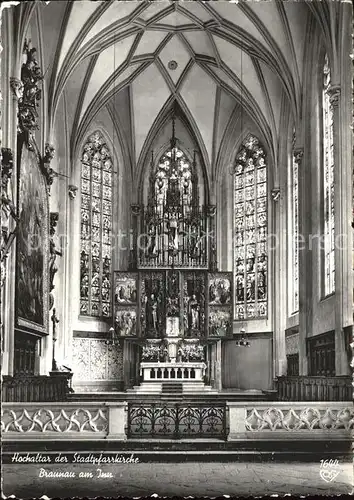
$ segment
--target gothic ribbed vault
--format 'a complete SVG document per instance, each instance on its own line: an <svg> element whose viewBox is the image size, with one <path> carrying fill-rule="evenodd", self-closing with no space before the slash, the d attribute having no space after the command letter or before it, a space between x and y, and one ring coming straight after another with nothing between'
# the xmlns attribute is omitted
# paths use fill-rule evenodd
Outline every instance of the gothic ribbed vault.
<svg viewBox="0 0 354 500"><path fill-rule="evenodd" d="M65 92L69 134L71 138L71 156L75 156L76 147L80 144L93 117L105 106L118 119L123 111L121 105L123 89L129 89L124 96L130 116L130 130L125 133L125 140L133 168L143 160L141 156L150 131L169 101L176 99L197 134L201 139L205 165L214 165L224 136L231 124L233 111L237 105L249 116L261 131L271 154L275 156L281 124L282 102L286 99L295 117L299 112L303 71L304 48L310 11L306 3L278 2L241 2L173 2L166 0L151 2L125 2L114 0L106 2L52 2L41 9L42 23L53 27L43 32L44 64L48 69L49 108L53 127L55 123L55 113Z"/></svg>

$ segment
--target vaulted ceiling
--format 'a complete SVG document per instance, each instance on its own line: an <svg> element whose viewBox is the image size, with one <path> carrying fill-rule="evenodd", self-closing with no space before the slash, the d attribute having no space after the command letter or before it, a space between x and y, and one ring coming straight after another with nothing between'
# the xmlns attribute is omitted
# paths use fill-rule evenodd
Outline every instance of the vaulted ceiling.
<svg viewBox="0 0 354 500"><path fill-rule="evenodd" d="M147 139L170 103L176 100L201 141L209 164L216 158L224 135L235 109L241 109L261 130L271 150L276 151L281 124L281 107L283 99L287 99L294 115L299 111L307 24L310 11L305 2L286 2L274 0L265 2L187 1L80 1L70 2L53 1L40 7L43 30L43 47L46 63L50 68L47 79L50 112L53 119L64 92L67 100L68 124L72 148L79 142L93 118L104 107L118 116L117 124L131 131L125 133L133 164L139 163ZM129 114L129 127L122 115Z"/></svg>

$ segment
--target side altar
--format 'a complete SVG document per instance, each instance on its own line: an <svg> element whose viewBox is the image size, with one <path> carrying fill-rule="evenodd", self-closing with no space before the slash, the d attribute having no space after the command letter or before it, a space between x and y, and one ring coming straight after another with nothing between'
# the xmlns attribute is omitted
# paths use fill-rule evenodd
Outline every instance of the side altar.
<svg viewBox="0 0 354 500"><path fill-rule="evenodd" d="M131 388L140 382L152 384L182 383L184 390L189 387L211 383L213 376L213 347L220 338L232 335L233 305L233 292L232 273L218 272L216 259L215 226L216 207L204 203L208 198L201 164L197 162L196 151L191 156L175 136L175 120L172 116L172 135L169 149L157 159L151 156L149 179L144 194L143 203L132 205L133 244L130 250L130 270L125 272L114 271L114 334L124 346L125 386Z"/></svg>

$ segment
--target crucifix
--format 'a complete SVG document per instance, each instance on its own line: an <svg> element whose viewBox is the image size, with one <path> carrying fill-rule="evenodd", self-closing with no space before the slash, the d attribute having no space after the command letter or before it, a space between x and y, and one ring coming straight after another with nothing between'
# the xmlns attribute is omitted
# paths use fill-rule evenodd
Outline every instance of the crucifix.
<svg viewBox="0 0 354 500"><path fill-rule="evenodd" d="M53 311L53 315L52 313L51 319L53 327L52 326L53 336L53 342L52 361L52 371L58 371L57 362L56 364L55 355L55 343L57 339L57 333L56 326L59 322L59 320L57 316L56 315L56 310L54 307Z"/></svg>

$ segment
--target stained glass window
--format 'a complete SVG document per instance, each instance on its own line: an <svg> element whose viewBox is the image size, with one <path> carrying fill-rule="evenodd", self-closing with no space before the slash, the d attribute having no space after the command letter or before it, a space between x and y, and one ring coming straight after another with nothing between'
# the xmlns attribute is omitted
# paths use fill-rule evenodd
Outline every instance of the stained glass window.
<svg viewBox="0 0 354 500"><path fill-rule="evenodd" d="M235 319L265 318L268 314L267 305L268 294L267 289L268 267L267 234L267 171L265 151L256 137L249 135L243 142L235 158L234 173L234 247Z"/></svg>
<svg viewBox="0 0 354 500"><path fill-rule="evenodd" d="M298 311L299 307L299 211L298 188L298 163L295 154L293 153L291 169L291 184L290 182L291 190L290 196L291 202L291 219L292 229L291 233L292 241L292 271L293 275L292 304L292 312Z"/></svg>
<svg viewBox="0 0 354 500"><path fill-rule="evenodd" d="M334 292L335 284L335 264L334 225L334 154L333 131L333 112L330 100L329 91L331 83L331 78L329 62L326 54L323 75L323 88L322 97L323 119L323 182L324 218L324 291L326 296Z"/></svg>
<svg viewBox="0 0 354 500"><path fill-rule="evenodd" d="M191 205L193 194L193 176L190 162L181 149L174 147L162 155L159 161L155 176L153 189L155 194L155 200L158 207L166 204L167 193L171 187L176 187L172 191L178 194L176 204L181 203L185 208Z"/></svg>
<svg viewBox="0 0 354 500"><path fill-rule="evenodd" d="M94 132L89 138L83 149L81 175L81 227L80 262L80 314L90 316L107 317L111 316L111 242L112 220L112 176L113 168L111 156L103 137L100 132Z"/></svg>

